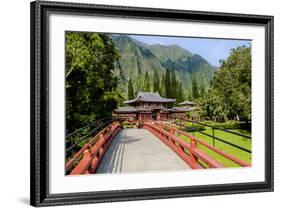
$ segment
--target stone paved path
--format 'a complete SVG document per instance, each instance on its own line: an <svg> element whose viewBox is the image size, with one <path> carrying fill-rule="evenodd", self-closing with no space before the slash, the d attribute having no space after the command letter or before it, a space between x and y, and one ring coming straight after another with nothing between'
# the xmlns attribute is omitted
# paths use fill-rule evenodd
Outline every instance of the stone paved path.
<svg viewBox="0 0 281 208"><path fill-rule="evenodd" d="M134 172L159 171L184 170L191 168L184 162L167 146L160 140L146 129L122 129L116 136L108 148L97 170L97 173L115 173Z"/></svg>

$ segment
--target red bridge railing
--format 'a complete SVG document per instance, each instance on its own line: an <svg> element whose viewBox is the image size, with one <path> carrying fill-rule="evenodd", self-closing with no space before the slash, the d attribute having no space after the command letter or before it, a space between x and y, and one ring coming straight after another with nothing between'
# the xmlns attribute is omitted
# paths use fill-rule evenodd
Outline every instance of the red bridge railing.
<svg viewBox="0 0 281 208"><path fill-rule="evenodd" d="M68 171L74 164L78 159L79 158L81 159L78 163L70 173L70 175L84 174L88 174L95 173L100 162L106 150L110 144L112 140L118 131L122 128L119 123L112 123L105 128L101 131L93 138L80 149L74 156L74 157L69 160L66 165L66 171ZM96 140L97 137L97 140L92 146L91 142L92 140Z"/></svg>
<svg viewBox="0 0 281 208"><path fill-rule="evenodd" d="M182 131L177 129L175 129L173 130L179 134L183 135L192 140L196 141L196 142L201 144L211 150L221 155L226 158L243 167L247 167L250 166L250 163L248 163L239 159L215 147L214 147L208 143L203 140L201 140Z"/></svg>
<svg viewBox="0 0 281 208"><path fill-rule="evenodd" d="M199 160L203 161L204 163L208 165L209 168L220 168L224 167L221 163L211 157L199 149L197 147L197 142L195 138L191 136L190 139L190 143L187 142L176 136L175 135L175 129L171 129L170 132L169 132L158 126L157 126L151 122L148 122L144 123L143 127L148 130L156 136L161 140L168 146L187 164L193 169L201 169L204 167L200 165Z"/></svg>
<svg viewBox="0 0 281 208"><path fill-rule="evenodd" d="M243 167L249 167L251 164L241 160L238 158L223 151L200 139L174 127L168 122L147 121L149 122L144 122L142 127L148 130L162 141L168 146L188 165L193 169L212 168L221 168L225 166L196 146L199 144L207 148ZM114 122L108 125L92 138L77 152L73 156L66 164L66 171L71 175L95 173L104 154L117 132L122 128L119 122ZM180 136L183 136L189 140L189 142L183 140Z"/></svg>
<svg viewBox="0 0 281 208"><path fill-rule="evenodd" d="M222 156L243 167L248 167L252 165L238 158L223 151L211 145L205 141L189 134L172 126L165 124L157 122L155 123L162 128L169 128L170 130L173 134L177 133L178 135L182 135L189 139L191 143L193 142L198 143L204 146L210 150L215 152Z"/></svg>

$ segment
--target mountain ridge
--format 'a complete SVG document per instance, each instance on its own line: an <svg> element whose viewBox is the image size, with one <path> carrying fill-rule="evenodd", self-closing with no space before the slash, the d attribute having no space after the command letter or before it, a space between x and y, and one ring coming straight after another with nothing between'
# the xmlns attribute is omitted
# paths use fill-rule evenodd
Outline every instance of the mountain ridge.
<svg viewBox="0 0 281 208"><path fill-rule="evenodd" d="M136 80L137 74L139 71L148 72L150 76L153 76L154 70L157 70L161 77L165 73L166 69L170 70L175 69L177 78L182 82L185 91L191 91L191 82L192 78L196 78L200 85L204 85L207 89L217 67L212 66L208 61L198 54L194 54L176 44L167 45L157 44L146 44L127 35L119 35L115 34L110 36L121 56L116 66L116 74L120 76L121 80L120 81L121 85L127 85L126 84L128 79ZM126 91L126 86L121 86L121 91Z"/></svg>

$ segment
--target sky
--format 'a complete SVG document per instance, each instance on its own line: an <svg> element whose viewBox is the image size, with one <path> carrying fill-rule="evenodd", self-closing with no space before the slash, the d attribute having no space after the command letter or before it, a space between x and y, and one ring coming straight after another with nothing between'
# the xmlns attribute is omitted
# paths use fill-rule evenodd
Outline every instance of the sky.
<svg viewBox="0 0 281 208"><path fill-rule="evenodd" d="M223 59L225 60L229 55L231 50L229 49L244 45L248 46L252 42L248 40L219 39L203 38L197 38L177 37L159 36L137 35L129 35L133 38L149 45L155 44L168 45L176 44L194 54L199 54L208 61L211 65L215 66L219 66L219 60Z"/></svg>

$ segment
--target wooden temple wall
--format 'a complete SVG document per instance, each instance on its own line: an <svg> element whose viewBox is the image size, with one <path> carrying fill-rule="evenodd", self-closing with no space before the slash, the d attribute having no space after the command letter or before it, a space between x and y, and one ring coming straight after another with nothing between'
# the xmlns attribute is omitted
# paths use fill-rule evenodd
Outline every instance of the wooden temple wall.
<svg viewBox="0 0 281 208"><path fill-rule="evenodd" d="M127 113L128 114L124 113L120 113L116 114L118 113L113 113L112 116L115 117L123 119L129 121L136 121L137 119L137 115L134 113L129 113L131 114Z"/></svg>
<svg viewBox="0 0 281 208"><path fill-rule="evenodd" d="M143 121L150 120L152 119L152 117L151 113L140 113L139 115L139 119L137 119Z"/></svg>

